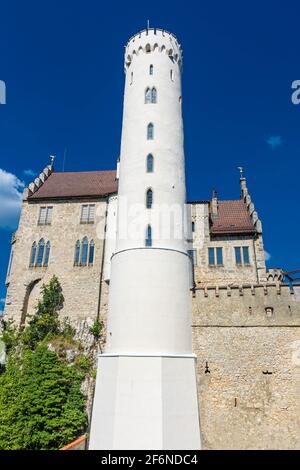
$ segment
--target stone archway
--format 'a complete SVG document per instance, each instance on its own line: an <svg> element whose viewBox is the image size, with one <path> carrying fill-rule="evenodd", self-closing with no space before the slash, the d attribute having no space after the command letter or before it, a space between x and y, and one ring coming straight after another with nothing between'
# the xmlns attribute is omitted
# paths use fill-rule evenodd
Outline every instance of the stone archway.
<svg viewBox="0 0 300 470"><path fill-rule="evenodd" d="M24 328L27 314L28 310L29 299L32 292L37 283L41 281L41 278L39 278L32 281L27 285L23 303L22 311L21 315L20 328Z"/></svg>

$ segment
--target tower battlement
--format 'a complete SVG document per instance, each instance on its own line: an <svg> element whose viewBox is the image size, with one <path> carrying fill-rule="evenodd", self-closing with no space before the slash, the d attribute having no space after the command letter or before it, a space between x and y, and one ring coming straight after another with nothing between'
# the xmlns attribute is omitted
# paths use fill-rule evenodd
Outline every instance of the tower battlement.
<svg viewBox="0 0 300 470"><path fill-rule="evenodd" d="M175 36L171 33L161 29L155 28L149 28L151 29L146 29L138 33L130 38L125 47L125 73L135 58L141 54L161 53L167 55L173 63L178 63L179 68L182 69L183 52L180 44Z"/></svg>

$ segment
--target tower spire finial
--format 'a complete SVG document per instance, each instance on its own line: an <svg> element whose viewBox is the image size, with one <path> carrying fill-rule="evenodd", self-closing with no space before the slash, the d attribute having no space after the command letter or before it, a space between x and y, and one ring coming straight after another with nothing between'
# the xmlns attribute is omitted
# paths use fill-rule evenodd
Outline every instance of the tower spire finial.
<svg viewBox="0 0 300 470"><path fill-rule="evenodd" d="M244 177L243 172L244 174L244 168L240 166L239 165L238 169L240 173L240 179L243 179Z"/></svg>

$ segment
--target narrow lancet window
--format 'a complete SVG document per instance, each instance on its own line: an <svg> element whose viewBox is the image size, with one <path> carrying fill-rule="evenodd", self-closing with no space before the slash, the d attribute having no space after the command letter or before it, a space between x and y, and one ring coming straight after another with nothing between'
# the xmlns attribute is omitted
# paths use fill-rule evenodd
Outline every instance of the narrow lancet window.
<svg viewBox="0 0 300 470"><path fill-rule="evenodd" d="M42 266L44 257L45 244L44 239L41 239L38 244L38 250L37 255L36 266Z"/></svg>
<svg viewBox="0 0 300 470"><path fill-rule="evenodd" d="M147 88L145 92L145 103L147 104L152 102L152 92L150 88Z"/></svg>
<svg viewBox="0 0 300 470"><path fill-rule="evenodd" d="M88 241L87 237L84 237L82 241L81 258L81 264L82 266L86 266L87 265L88 257Z"/></svg>
<svg viewBox="0 0 300 470"><path fill-rule="evenodd" d="M94 258L94 242L92 239L90 243L89 254L89 259L88 264L91 265L93 264Z"/></svg>
<svg viewBox="0 0 300 470"><path fill-rule="evenodd" d="M156 88L152 88L151 97L151 103L156 103L157 101L157 93Z"/></svg>
<svg viewBox="0 0 300 470"><path fill-rule="evenodd" d="M153 140L154 136L154 125L151 123L149 123L147 127L147 140Z"/></svg>
<svg viewBox="0 0 300 470"><path fill-rule="evenodd" d="M149 68L149 75L153 75L153 65L151 64Z"/></svg>
<svg viewBox="0 0 300 470"><path fill-rule="evenodd" d="M146 247L151 247L152 245L152 229L150 225L148 225L146 231L146 238L145 243Z"/></svg>
<svg viewBox="0 0 300 470"><path fill-rule="evenodd" d="M34 266L35 262L37 246L36 247L36 243L35 241L32 245L30 257L30 266Z"/></svg>
<svg viewBox="0 0 300 470"><path fill-rule="evenodd" d="M154 164L154 159L152 154L149 154L147 157L147 173L151 173L153 172Z"/></svg>
<svg viewBox="0 0 300 470"><path fill-rule="evenodd" d="M148 189L146 195L146 206L149 210L150 209L152 208L153 200L153 193L152 189Z"/></svg>

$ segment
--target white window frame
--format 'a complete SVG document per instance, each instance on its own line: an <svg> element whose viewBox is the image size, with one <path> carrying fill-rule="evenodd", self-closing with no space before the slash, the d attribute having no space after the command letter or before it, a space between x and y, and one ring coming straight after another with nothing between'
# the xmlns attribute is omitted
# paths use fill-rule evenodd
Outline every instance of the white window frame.
<svg viewBox="0 0 300 470"><path fill-rule="evenodd" d="M52 221L53 206L41 206L39 212L38 225L51 225ZM45 215L42 217L43 212Z"/></svg>

